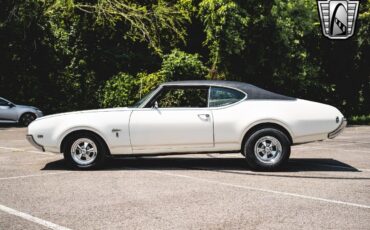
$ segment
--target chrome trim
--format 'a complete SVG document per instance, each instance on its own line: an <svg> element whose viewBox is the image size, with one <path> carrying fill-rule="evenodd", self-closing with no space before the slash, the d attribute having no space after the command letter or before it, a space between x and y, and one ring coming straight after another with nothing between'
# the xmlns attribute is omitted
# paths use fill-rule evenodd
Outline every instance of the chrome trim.
<svg viewBox="0 0 370 230"><path fill-rule="evenodd" d="M157 95L160 90L161 92L162 87L160 84L157 88L150 92L148 92L152 94L152 95L144 101L143 100L142 104L137 107L138 108L146 108L147 105L152 99L153 98ZM144 97L146 96L145 94Z"/></svg>
<svg viewBox="0 0 370 230"><path fill-rule="evenodd" d="M281 158L282 150L282 146L279 140L276 138L272 136L262 136L255 144L254 149L254 153L257 159L262 162L268 164L273 164Z"/></svg>
<svg viewBox="0 0 370 230"><path fill-rule="evenodd" d="M230 86L226 86L221 84L213 83L206 83L202 84L196 83L188 84L184 84L178 83L177 85L174 81L174 83L164 83L161 85L159 86L182 86L186 87L197 86L217 87L226 88L232 89L240 92L246 95L245 96L242 100L246 100L248 97L248 93L243 91L240 89Z"/></svg>
<svg viewBox="0 0 370 230"><path fill-rule="evenodd" d="M207 107L199 107L202 109L206 108L211 109L218 109L236 105L247 99L248 99L248 93L245 92L237 88L226 86L219 84L187 84L183 84L165 83L160 85L152 92L152 96L145 101L138 107L136 108L146 108L147 104L151 101L152 98L156 97L159 92L166 86L171 87L181 87L179 86L188 87L197 86L204 87L208 87ZM245 95L244 98L234 103L216 107L209 107L209 102L211 86L212 87L226 88L230 89L235 90ZM178 108L189 108L187 107L175 107Z"/></svg>
<svg viewBox="0 0 370 230"><path fill-rule="evenodd" d="M41 150L41 151L45 152L45 151L44 147L35 142L35 141L32 135L26 135L26 139L27 139L29 143L37 149Z"/></svg>
<svg viewBox="0 0 370 230"><path fill-rule="evenodd" d="M88 165L94 162L98 154L98 150L96 144L91 140L87 138L82 138L78 139L73 143L70 151L72 158L77 164L82 165Z"/></svg>
<svg viewBox="0 0 370 230"><path fill-rule="evenodd" d="M347 124L347 122L346 118L342 118L341 124L340 124L338 128L328 134L328 138L331 139L335 138L337 136L343 131Z"/></svg>

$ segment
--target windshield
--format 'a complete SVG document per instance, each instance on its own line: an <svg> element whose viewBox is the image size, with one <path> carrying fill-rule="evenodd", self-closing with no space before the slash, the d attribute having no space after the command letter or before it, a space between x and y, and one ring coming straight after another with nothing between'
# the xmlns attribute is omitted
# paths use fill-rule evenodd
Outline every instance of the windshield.
<svg viewBox="0 0 370 230"><path fill-rule="evenodd" d="M13 103L1 97L0 98L0 105L6 105L13 104Z"/></svg>
<svg viewBox="0 0 370 230"><path fill-rule="evenodd" d="M143 103L144 102L153 95L157 88L156 88L150 92L143 97L133 105L129 107L133 108L137 108L141 107L141 106Z"/></svg>

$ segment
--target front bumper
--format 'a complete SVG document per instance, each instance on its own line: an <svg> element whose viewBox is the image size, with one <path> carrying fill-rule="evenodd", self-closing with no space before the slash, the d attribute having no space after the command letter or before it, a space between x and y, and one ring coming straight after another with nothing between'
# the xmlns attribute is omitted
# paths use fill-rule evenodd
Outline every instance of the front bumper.
<svg viewBox="0 0 370 230"><path fill-rule="evenodd" d="M337 136L343 131L347 124L347 122L346 118L343 118L341 123L338 128L328 134L328 138L331 139L335 138Z"/></svg>
<svg viewBox="0 0 370 230"><path fill-rule="evenodd" d="M43 112L39 110L36 110L35 115L36 113L37 118L43 117Z"/></svg>
<svg viewBox="0 0 370 230"><path fill-rule="evenodd" d="M26 135L26 139L28 140L30 144L34 146L35 148L40 150L44 152L45 152L45 150L43 146L38 144L39 143L36 143L32 135Z"/></svg>

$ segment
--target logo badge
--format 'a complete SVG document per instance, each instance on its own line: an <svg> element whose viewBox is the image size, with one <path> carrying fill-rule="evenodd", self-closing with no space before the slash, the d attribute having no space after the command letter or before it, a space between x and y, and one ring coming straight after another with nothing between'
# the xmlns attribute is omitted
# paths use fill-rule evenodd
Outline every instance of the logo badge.
<svg viewBox="0 0 370 230"><path fill-rule="evenodd" d="M358 11L359 1L341 0L318 0L318 7L321 23L323 35L331 39L346 39L350 37L354 34L356 20Z"/></svg>

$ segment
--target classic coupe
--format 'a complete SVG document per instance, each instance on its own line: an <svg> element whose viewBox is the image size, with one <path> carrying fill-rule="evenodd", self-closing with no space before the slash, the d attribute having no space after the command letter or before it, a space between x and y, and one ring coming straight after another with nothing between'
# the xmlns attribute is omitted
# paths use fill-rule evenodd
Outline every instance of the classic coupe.
<svg viewBox="0 0 370 230"><path fill-rule="evenodd" d="M27 138L32 145L41 150L64 154L65 161L74 168L87 169L101 166L106 158L124 154L128 155L170 153L206 153L241 152L249 166L256 170L275 170L281 167L289 158L292 145L333 138L341 132L346 125L346 120L340 111L333 106L286 96L271 92L246 83L226 81L180 81L163 83L131 107L103 109L56 114L39 118L29 125Z"/></svg>

